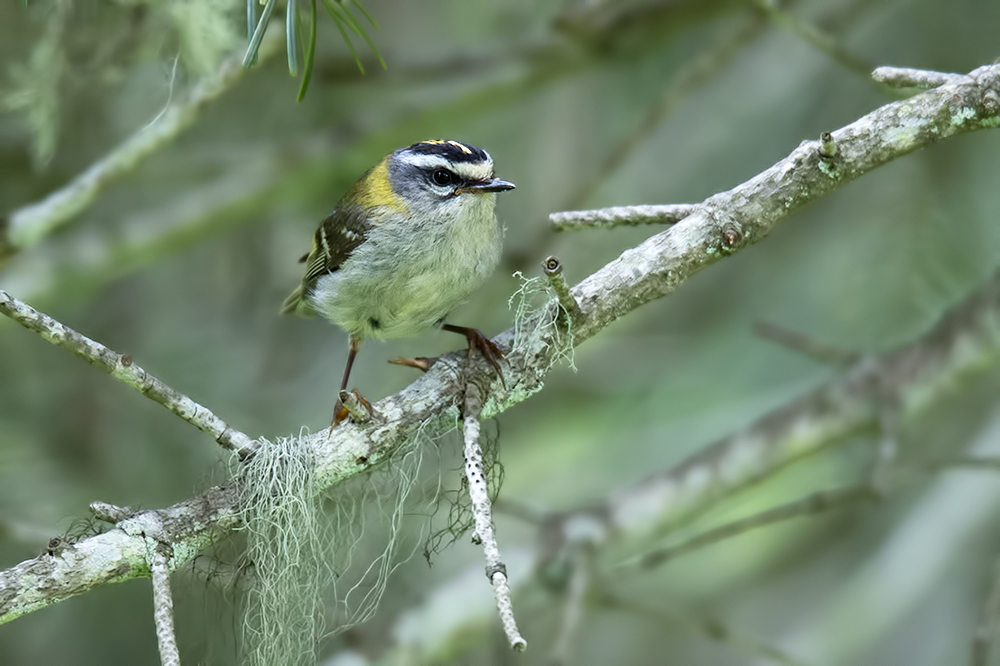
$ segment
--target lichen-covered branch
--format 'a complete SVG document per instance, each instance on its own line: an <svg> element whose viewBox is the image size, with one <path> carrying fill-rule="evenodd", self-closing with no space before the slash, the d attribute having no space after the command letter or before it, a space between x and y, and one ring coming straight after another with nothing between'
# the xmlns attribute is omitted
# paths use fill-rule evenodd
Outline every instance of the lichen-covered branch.
<svg viewBox="0 0 1000 666"><path fill-rule="evenodd" d="M482 450L479 443L480 427L480 417L483 401L481 389L473 382L469 382L466 391L463 417L465 470L475 525L475 537L482 545L486 561L486 574L493 588L497 607L504 630L511 648L518 651L526 649L527 644L518 629L514 615L506 567L501 558L492 522L492 514L486 477L484 473Z"/></svg>
<svg viewBox="0 0 1000 666"><path fill-rule="evenodd" d="M888 104L831 134L829 141L806 141L778 163L746 182L701 202L679 223L627 251L571 289L580 310L573 323L573 342L579 344L635 308L672 292L694 273L762 238L796 210L889 161L957 134L1000 125L1000 65L991 65L909 99ZM836 440L878 428L878 388L888 380L906 393L906 409L937 397L942 383L971 368L992 366L1000 349L1000 288L995 283L942 325L935 336L880 358L881 370L873 370L860 361L839 379L764 419L746 431L713 446L683 464L613 496L603 515L627 533L656 526L699 510L718 497L760 479L792 461ZM310 436L316 456L317 491L378 465L419 432L429 436L451 428L457 420L469 380L485 387L495 374L484 360L461 352L445 355L413 384L377 403L371 420L364 424L341 424L328 439L326 431ZM0 623L108 582L149 575L142 548L137 550L120 524L114 531L74 544L71 557L43 555L0 573ZM508 354L507 385L490 384L481 416L490 417L537 393L559 347L536 337L512 349L515 333L512 328L494 339ZM139 514L146 520L159 521L163 515L208 504L186 528L159 539L173 547L172 566L180 566L236 524L236 496L217 489L169 509ZM556 299L537 318L552 318Z"/></svg>
<svg viewBox="0 0 1000 666"><path fill-rule="evenodd" d="M245 434L230 427L210 410L173 389L135 364L128 355L118 354L99 343L66 326L0 290L0 313L37 333L50 342L69 351L138 391L204 432L210 435L223 447L237 452L244 457L254 450L254 442Z"/></svg>
<svg viewBox="0 0 1000 666"><path fill-rule="evenodd" d="M85 210L107 186L134 170L140 162L162 148L193 123L206 106L235 84L243 74L240 56L233 56L225 61L216 72L195 86L185 98L167 106L154 122L136 132L66 185L40 201L15 210L0 220L0 259L29 247ZM273 34L261 47L261 58L267 58L277 50L281 40Z"/></svg>
<svg viewBox="0 0 1000 666"><path fill-rule="evenodd" d="M169 545L172 555L168 560L174 569L190 561L202 550L238 526L237 495L232 485L213 487L195 497L165 509L144 511L123 519L110 531L72 543L63 542L38 556L0 572L0 624L106 584L151 576L148 558L149 539Z"/></svg>
<svg viewBox="0 0 1000 666"><path fill-rule="evenodd" d="M551 516L526 515L544 528L543 549L534 554L537 567L583 549L600 552L616 543L662 533L691 519L723 500L776 473L798 460L861 435L879 435L886 397L898 402L899 418L907 418L954 392L955 387L969 382L977 375L1000 367L1000 271L988 283L952 309L930 331L911 343L875 356L860 358L840 375L806 395L772 411L744 429L711 444L686 460L612 492L603 503ZM856 486L810 496L718 527L653 557L666 559L755 527L869 497L876 488ZM468 631L482 625L482 616L464 616L456 627L438 629L436 639L446 641L459 635L468 640ZM438 654L443 645L405 645L406 654ZM992 458L966 458L953 464L993 467Z"/></svg>
<svg viewBox="0 0 1000 666"><path fill-rule="evenodd" d="M591 228L610 228L620 226L635 226L649 224L676 224L694 212L696 206L691 204L670 204L663 205L625 206L591 210L558 212L550 214L549 219L557 230L567 230Z"/></svg>
<svg viewBox="0 0 1000 666"><path fill-rule="evenodd" d="M883 66L875 69L872 73L872 78L876 81L891 87L908 87L924 89L932 89L948 84L958 84L966 80L965 75L925 70Z"/></svg>
<svg viewBox="0 0 1000 666"><path fill-rule="evenodd" d="M152 578L154 619L161 662L161 666L180 666L180 660L174 631L173 608L172 594L170 588L170 570L167 557L162 553L157 545L152 550L150 557L150 563Z"/></svg>

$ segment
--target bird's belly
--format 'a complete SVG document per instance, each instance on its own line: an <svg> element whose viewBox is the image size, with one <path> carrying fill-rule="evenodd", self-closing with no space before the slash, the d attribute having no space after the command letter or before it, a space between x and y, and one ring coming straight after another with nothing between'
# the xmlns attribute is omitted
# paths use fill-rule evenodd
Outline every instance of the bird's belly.
<svg viewBox="0 0 1000 666"><path fill-rule="evenodd" d="M425 270L406 272L373 270L370 264L363 269L347 261L338 271L319 278L310 299L317 311L352 335L365 338L386 339L414 336L443 319L449 312L467 299L488 277L497 263L492 257L476 256L475 261L455 262Z"/></svg>
<svg viewBox="0 0 1000 666"><path fill-rule="evenodd" d="M369 231L367 238L337 270L319 279L309 298L317 311L352 335L382 339L413 336L432 326L469 297L491 274L499 261L502 248L502 231L493 214L493 195L461 195L474 197L462 208L438 217L415 232L413 225L421 223L412 219L383 220Z"/></svg>

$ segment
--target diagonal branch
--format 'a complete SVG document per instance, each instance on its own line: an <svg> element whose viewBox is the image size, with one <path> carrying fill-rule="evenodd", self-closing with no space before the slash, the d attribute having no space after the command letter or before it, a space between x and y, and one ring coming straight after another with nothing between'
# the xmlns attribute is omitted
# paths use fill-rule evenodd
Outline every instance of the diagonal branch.
<svg viewBox="0 0 1000 666"><path fill-rule="evenodd" d="M69 351L138 391L166 408L195 427L212 436L220 445L245 457L251 453L255 446L254 442L245 434L230 427L210 410L173 389L135 364L128 355L118 353L66 326L0 290L0 313L37 333L50 342Z"/></svg>
<svg viewBox="0 0 1000 666"><path fill-rule="evenodd" d="M153 123L139 130L63 187L39 201L10 212L6 217L0 217L0 260L38 242L45 236L70 221L88 207L106 187L133 171L139 163L171 141L193 123L205 107L234 85L242 77L241 56L234 56L224 61L216 72L202 81L183 99L168 106ZM276 35L272 35L261 48L261 57L266 58L277 51L280 41Z"/></svg>
<svg viewBox="0 0 1000 666"><path fill-rule="evenodd" d="M875 500L876 493L867 484L836 489L814 492L804 497L719 526L705 531L685 541L650 551L634 559L621 563L623 567L653 568L690 552L748 532L757 529L794 518L821 513L863 500Z"/></svg>
<svg viewBox="0 0 1000 666"><path fill-rule="evenodd" d="M978 374L997 370L1000 360L1000 270L987 284L948 312L935 327L915 341L876 356L859 359L843 373L808 394L779 407L743 429L713 443L681 462L613 491L604 502L557 514L546 514L503 501L505 510L541 527L540 549L534 554L536 571L568 560L580 549L595 550L595 557L631 540L639 543L684 524L721 501L769 477L802 458L862 435L879 435L881 414L887 394L899 397L902 417L909 417L946 396ZM712 529L652 555L652 560L665 560L745 531L802 515L869 498L879 489L864 485L821 492ZM447 627L439 627L434 640L468 642L470 632L483 625L483 617L466 615ZM428 655L450 650L440 643L412 644L399 647L408 655ZM959 459L950 464L996 469L996 460L984 457Z"/></svg>
<svg viewBox="0 0 1000 666"><path fill-rule="evenodd" d="M796 210L889 161L957 134L1000 125L1000 64L979 68L967 76L901 102L891 103L834 132L825 142L806 141L775 165L733 189L710 197L679 223L625 252L571 290L580 310L573 327L574 345L583 342L623 315L678 288L690 276L722 258L760 240ZM674 470L670 479L652 478L630 493L633 504L617 518L632 530L632 519L657 523L707 505L723 489L746 485L822 444L877 427L877 408L868 397L872 378L859 363L841 380L783 410L745 433ZM143 547L134 543L136 523L150 523L146 534L172 546L172 566L180 566L236 525L236 495L223 486L163 511L148 511L121 522L112 531L74 544L67 555L43 555L0 573L0 623L109 582L150 575ZM493 370L478 356L464 374L453 371L466 361L464 352L446 355L413 384L376 404L373 420L363 425L351 424L310 436L316 455L317 488L326 488L381 463L419 432L430 436L455 427L468 380L487 385ZM995 354L1000 342L990 325L971 319L960 352L955 352L957 331L946 326L925 341L929 349L906 348L884 361L896 382L913 393L909 405L934 397L942 381L984 359L970 358L969 349ZM560 348L537 336L507 354L510 370L506 387L492 385L481 414L486 419L524 400L542 388L542 382ZM975 315L996 315L1000 290L995 284L969 306ZM504 349L513 348L514 330L508 330L494 340ZM556 300L536 316L538 321L555 319ZM664 496L672 500L667 512L654 501ZM627 498L618 498L608 510L621 511ZM519 330L534 330L529 321L519 325Z"/></svg>

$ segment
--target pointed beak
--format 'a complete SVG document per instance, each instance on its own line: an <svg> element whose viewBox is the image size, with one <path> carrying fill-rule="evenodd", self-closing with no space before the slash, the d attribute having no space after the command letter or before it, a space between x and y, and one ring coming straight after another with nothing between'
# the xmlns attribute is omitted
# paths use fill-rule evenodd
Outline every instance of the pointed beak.
<svg viewBox="0 0 1000 666"><path fill-rule="evenodd" d="M462 187L455 190L456 195L468 192L479 193L488 193L504 191L515 189L514 183L496 178L491 178L486 180Z"/></svg>

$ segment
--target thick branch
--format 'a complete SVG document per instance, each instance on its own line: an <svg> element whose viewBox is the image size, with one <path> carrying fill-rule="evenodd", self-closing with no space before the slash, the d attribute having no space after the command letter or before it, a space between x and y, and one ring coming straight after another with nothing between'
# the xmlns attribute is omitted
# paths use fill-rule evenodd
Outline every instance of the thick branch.
<svg viewBox="0 0 1000 666"><path fill-rule="evenodd" d="M147 559L149 538L171 546L172 552L169 561L174 569L190 561L202 550L237 526L237 495L232 486L219 486L166 509L146 511L121 521L111 531L51 550L0 573L0 624L103 585L152 575Z"/></svg>
<svg viewBox="0 0 1000 666"><path fill-rule="evenodd" d="M0 290L0 313L37 333L50 342L71 352L160 404L187 422L213 437L223 447L238 452L243 458L253 451L254 443L247 435L230 427L210 410L173 389L134 363L128 355L120 355L101 344L64 325Z"/></svg>
<svg viewBox="0 0 1000 666"><path fill-rule="evenodd" d="M863 434L878 435L885 397L899 401L900 417L909 417L941 398L954 394L955 387L967 383L972 375L997 369L1000 359L1000 271L986 285L950 311L929 332L916 341L877 356L860 359L840 375L810 393L765 415L743 430L712 443L688 459L611 493L605 502L554 516L521 511L530 522L542 524L544 549L536 554L536 568L544 568L545 562L581 548L603 550L625 540L642 538L683 524L720 501L768 477L800 459ZM810 511L821 510L840 503L863 499L872 491L862 486L809 497L711 530L682 545L684 551L750 529ZM438 628L438 641L461 635L465 641L472 626L482 626L482 616L465 616L453 628ZM956 461L995 469L992 459L980 457ZM439 644L420 646L420 654L435 654L445 648ZM408 644L404 649L412 655L416 645ZM680 554L674 549L666 557Z"/></svg>
<svg viewBox="0 0 1000 666"><path fill-rule="evenodd" d="M838 149L834 157L820 156L820 142L808 140L775 165L738 187L709 198L678 224L627 251L571 290L580 308L579 321L574 321L574 344L579 344L625 314L678 288L690 275L760 239L797 209L886 162L947 137L1000 124L1000 64L981 68L959 81L883 107L831 134ZM615 513L615 521L630 531L703 507L720 494L747 484L833 440L877 428L877 413L872 401L874 376L860 363L839 380L761 421L745 433L718 444L667 474L655 476L614 499L605 511ZM0 573L0 623L108 582L149 575L142 548L137 551L123 525L139 519L161 522L163 516L181 512L189 519L159 539L173 547L172 566L186 564L197 552L235 526L235 497L225 489L216 489L164 511L145 512L105 534L82 541L71 549L72 557L41 556ZM342 424L328 439L325 431L311 437L317 456L317 486L324 489L384 461L399 446L420 432L429 436L455 426L469 379L485 386L494 373L479 356L464 374L454 369L467 362L465 352L446 355L412 385L376 404L374 418L364 425ZM911 393L911 405L935 397L942 381L992 359L1000 345L991 326L976 319L969 322L961 353L955 352L957 332L946 326L925 341L929 349L906 348L884 358L884 370ZM508 354L508 387L492 385L482 413L487 418L537 393L557 348L539 339ZM969 306L976 316L998 316L1000 293L995 284ZM510 350L515 335L511 328L494 341ZM552 317L555 300L538 317Z"/></svg>

